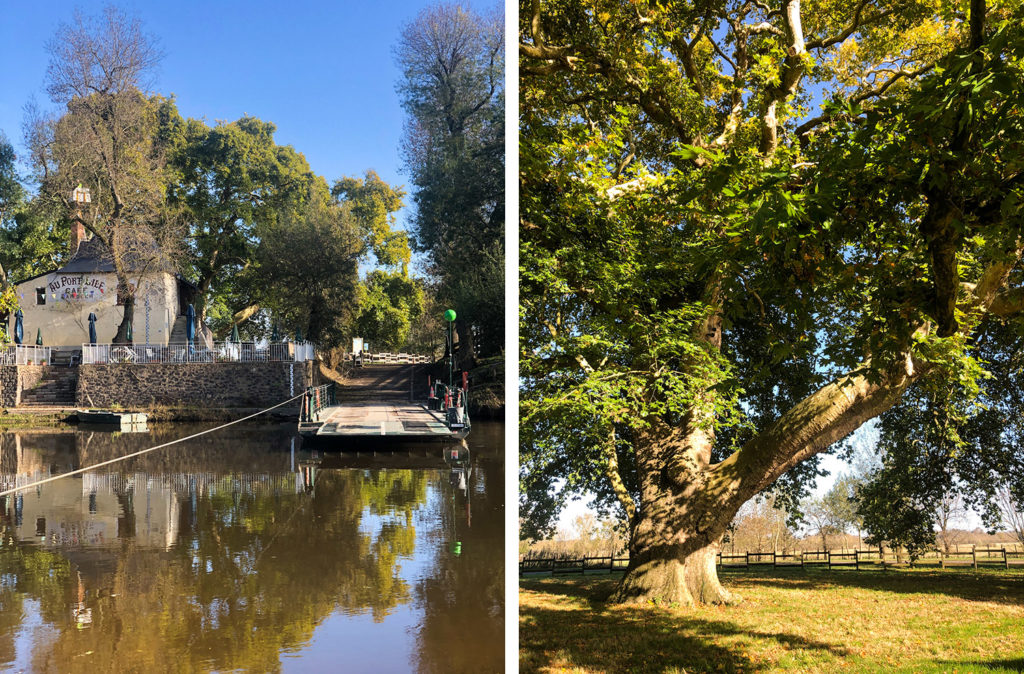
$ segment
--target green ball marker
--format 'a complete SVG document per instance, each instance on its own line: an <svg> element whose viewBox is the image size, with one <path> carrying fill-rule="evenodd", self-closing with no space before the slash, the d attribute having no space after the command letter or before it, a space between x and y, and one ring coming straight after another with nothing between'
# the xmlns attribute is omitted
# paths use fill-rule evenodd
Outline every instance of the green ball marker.
<svg viewBox="0 0 1024 674"><path fill-rule="evenodd" d="M456 318L456 313L453 309L448 309L443 314L446 321L453 322Z"/></svg>

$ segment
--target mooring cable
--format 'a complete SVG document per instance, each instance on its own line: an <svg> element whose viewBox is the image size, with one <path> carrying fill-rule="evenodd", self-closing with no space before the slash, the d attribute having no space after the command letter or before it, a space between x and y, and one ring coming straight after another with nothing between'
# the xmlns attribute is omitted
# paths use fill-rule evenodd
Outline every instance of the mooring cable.
<svg viewBox="0 0 1024 674"><path fill-rule="evenodd" d="M63 478L79 474L163 448L202 436L255 417L287 404L305 395L304 392L277 404L242 418L188 436L112 459L89 466L46 478L24 485L0 492L0 497L6 496Z"/></svg>

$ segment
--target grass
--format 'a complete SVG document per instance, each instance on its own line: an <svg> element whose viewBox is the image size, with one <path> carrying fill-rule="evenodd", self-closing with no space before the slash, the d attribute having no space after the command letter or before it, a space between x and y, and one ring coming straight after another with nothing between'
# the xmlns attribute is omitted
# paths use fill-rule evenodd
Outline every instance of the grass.
<svg viewBox="0 0 1024 674"><path fill-rule="evenodd" d="M0 432L5 432L9 430L57 427L63 426L65 421L69 415L64 413L33 414L29 413L11 413L4 409L0 409Z"/></svg>
<svg viewBox="0 0 1024 674"><path fill-rule="evenodd" d="M520 672L755 672L778 671L819 672L1024 672L1024 569L892 570L795 570L725 571L723 581L744 598L743 604L727 607L613 607L604 602L615 586L616 577L594 575L521 580L520 586Z"/></svg>

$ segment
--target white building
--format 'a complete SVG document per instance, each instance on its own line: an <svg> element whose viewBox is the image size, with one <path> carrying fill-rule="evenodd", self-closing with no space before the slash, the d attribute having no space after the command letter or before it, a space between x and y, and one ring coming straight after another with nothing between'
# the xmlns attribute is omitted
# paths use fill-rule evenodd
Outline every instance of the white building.
<svg viewBox="0 0 1024 674"><path fill-rule="evenodd" d="M108 249L97 238L85 239L85 230L79 223L72 223L71 243L73 254L69 262L61 268L20 282L15 287L23 317L23 344L34 344L39 330L45 346L78 347L89 342L89 314L95 312L97 343L111 343L124 314L124 298L119 295L113 261ZM166 344L171 341L184 342L184 317L187 305L194 301L198 289L178 274L166 271L147 271L143 278L130 277L130 282L135 289L135 305L132 326L134 343ZM11 315L8 328L13 329L14 319Z"/></svg>

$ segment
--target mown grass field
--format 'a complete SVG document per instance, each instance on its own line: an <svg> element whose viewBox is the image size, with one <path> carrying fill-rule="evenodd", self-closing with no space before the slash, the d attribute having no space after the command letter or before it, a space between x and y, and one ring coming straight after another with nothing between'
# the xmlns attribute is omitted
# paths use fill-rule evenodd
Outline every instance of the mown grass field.
<svg viewBox="0 0 1024 674"><path fill-rule="evenodd" d="M732 607L611 607L604 601L614 587L616 577L594 575L520 580L520 672L528 672L828 672L1024 672L1024 569L854 570L787 570L729 571L722 574L725 584L742 595L744 602Z"/></svg>

